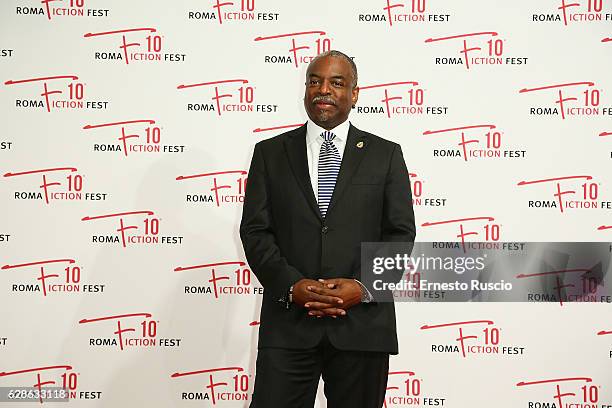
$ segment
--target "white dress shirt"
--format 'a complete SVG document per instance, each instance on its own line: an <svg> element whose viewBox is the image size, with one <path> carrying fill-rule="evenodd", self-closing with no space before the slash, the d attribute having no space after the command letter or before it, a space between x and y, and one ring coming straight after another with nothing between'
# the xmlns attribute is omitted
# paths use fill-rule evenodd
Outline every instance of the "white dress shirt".
<svg viewBox="0 0 612 408"><path fill-rule="evenodd" d="M315 197L318 203L318 169L320 150L324 140L320 135L327 130L317 125L313 122L309 120L307 124L306 142L307 148L307 155L310 179ZM345 146L347 140L350 123L348 119L346 121L329 131L336 135L332 142L338 150L342 161Z"/></svg>

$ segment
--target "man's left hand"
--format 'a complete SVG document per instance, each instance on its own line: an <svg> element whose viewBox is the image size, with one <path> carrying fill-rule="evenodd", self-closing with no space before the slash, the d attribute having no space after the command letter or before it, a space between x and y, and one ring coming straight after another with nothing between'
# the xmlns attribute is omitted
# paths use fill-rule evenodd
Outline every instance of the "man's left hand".
<svg viewBox="0 0 612 408"><path fill-rule="evenodd" d="M357 304L361 303L362 295L362 287L354 279L338 278L332 279L320 279L319 281L323 283L323 287L312 287L310 290L315 293L326 296L333 296L341 298L343 302L341 306L342 310L347 310ZM329 316L335 317L341 315L337 313L330 313L330 311L326 309L319 309L317 310L310 310L309 315L318 317ZM313 305L316 309L317 305Z"/></svg>

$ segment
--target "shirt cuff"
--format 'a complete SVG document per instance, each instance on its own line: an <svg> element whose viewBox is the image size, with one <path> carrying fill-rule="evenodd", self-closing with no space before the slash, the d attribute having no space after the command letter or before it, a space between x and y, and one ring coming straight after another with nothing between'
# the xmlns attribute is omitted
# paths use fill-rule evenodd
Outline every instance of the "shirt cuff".
<svg viewBox="0 0 612 408"><path fill-rule="evenodd" d="M374 299L374 298L367 288L359 281L359 280L355 279L354 280L360 285L362 293L361 300L362 303L371 303Z"/></svg>
<svg viewBox="0 0 612 408"><path fill-rule="evenodd" d="M287 309L289 309L291 304L293 301L293 284L289 289L283 297L278 299L278 302L283 303Z"/></svg>

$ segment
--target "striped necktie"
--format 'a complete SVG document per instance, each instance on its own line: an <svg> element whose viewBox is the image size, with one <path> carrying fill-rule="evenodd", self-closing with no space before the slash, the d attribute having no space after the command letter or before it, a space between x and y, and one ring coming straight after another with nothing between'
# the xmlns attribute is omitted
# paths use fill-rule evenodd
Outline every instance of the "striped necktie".
<svg viewBox="0 0 612 408"><path fill-rule="evenodd" d="M324 219L329 206L336 182L337 177L340 169L341 162L340 155L337 148L332 141L337 136L328 130L320 134L324 141L321 146L318 165L318 203L321 215Z"/></svg>

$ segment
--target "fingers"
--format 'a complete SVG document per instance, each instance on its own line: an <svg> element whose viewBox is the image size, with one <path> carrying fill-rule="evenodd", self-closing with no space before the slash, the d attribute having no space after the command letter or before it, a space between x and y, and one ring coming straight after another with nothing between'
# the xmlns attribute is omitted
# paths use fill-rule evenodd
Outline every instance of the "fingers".
<svg viewBox="0 0 612 408"><path fill-rule="evenodd" d="M306 308L310 310L318 310L329 309L331 308L336 309L336 305L327 303L313 301L309 301L303 306Z"/></svg>
<svg viewBox="0 0 612 408"><path fill-rule="evenodd" d="M323 286L318 287L314 286L309 286L308 289L311 292L317 293L317 294L325 296L333 296L334 293L332 288L330 288Z"/></svg>
<svg viewBox="0 0 612 408"><path fill-rule="evenodd" d="M333 318L337 318L339 316L344 316L346 315L346 311L342 309L331 307L317 310L311 310L308 312L309 316L317 317L318 318L326 316L328 316Z"/></svg>
<svg viewBox="0 0 612 408"><path fill-rule="evenodd" d="M340 285L347 282L347 281L351 281L353 279L343 278L331 278L327 279L318 279L319 282L329 284Z"/></svg>
<svg viewBox="0 0 612 408"><path fill-rule="evenodd" d="M338 284L337 279L318 279L318 282L322 283L324 286L330 289L336 289Z"/></svg>
<svg viewBox="0 0 612 408"><path fill-rule="evenodd" d="M338 316L342 316L346 315L346 311L343 309L334 307L333 305L324 303L316 302L308 302L304 305L309 311L307 315L317 317L329 316L335 318Z"/></svg>
<svg viewBox="0 0 612 408"><path fill-rule="evenodd" d="M334 305L342 304L343 300L339 297L326 295L321 292L321 289L313 286L309 286L306 288L310 291L310 296L309 296L312 301Z"/></svg>

